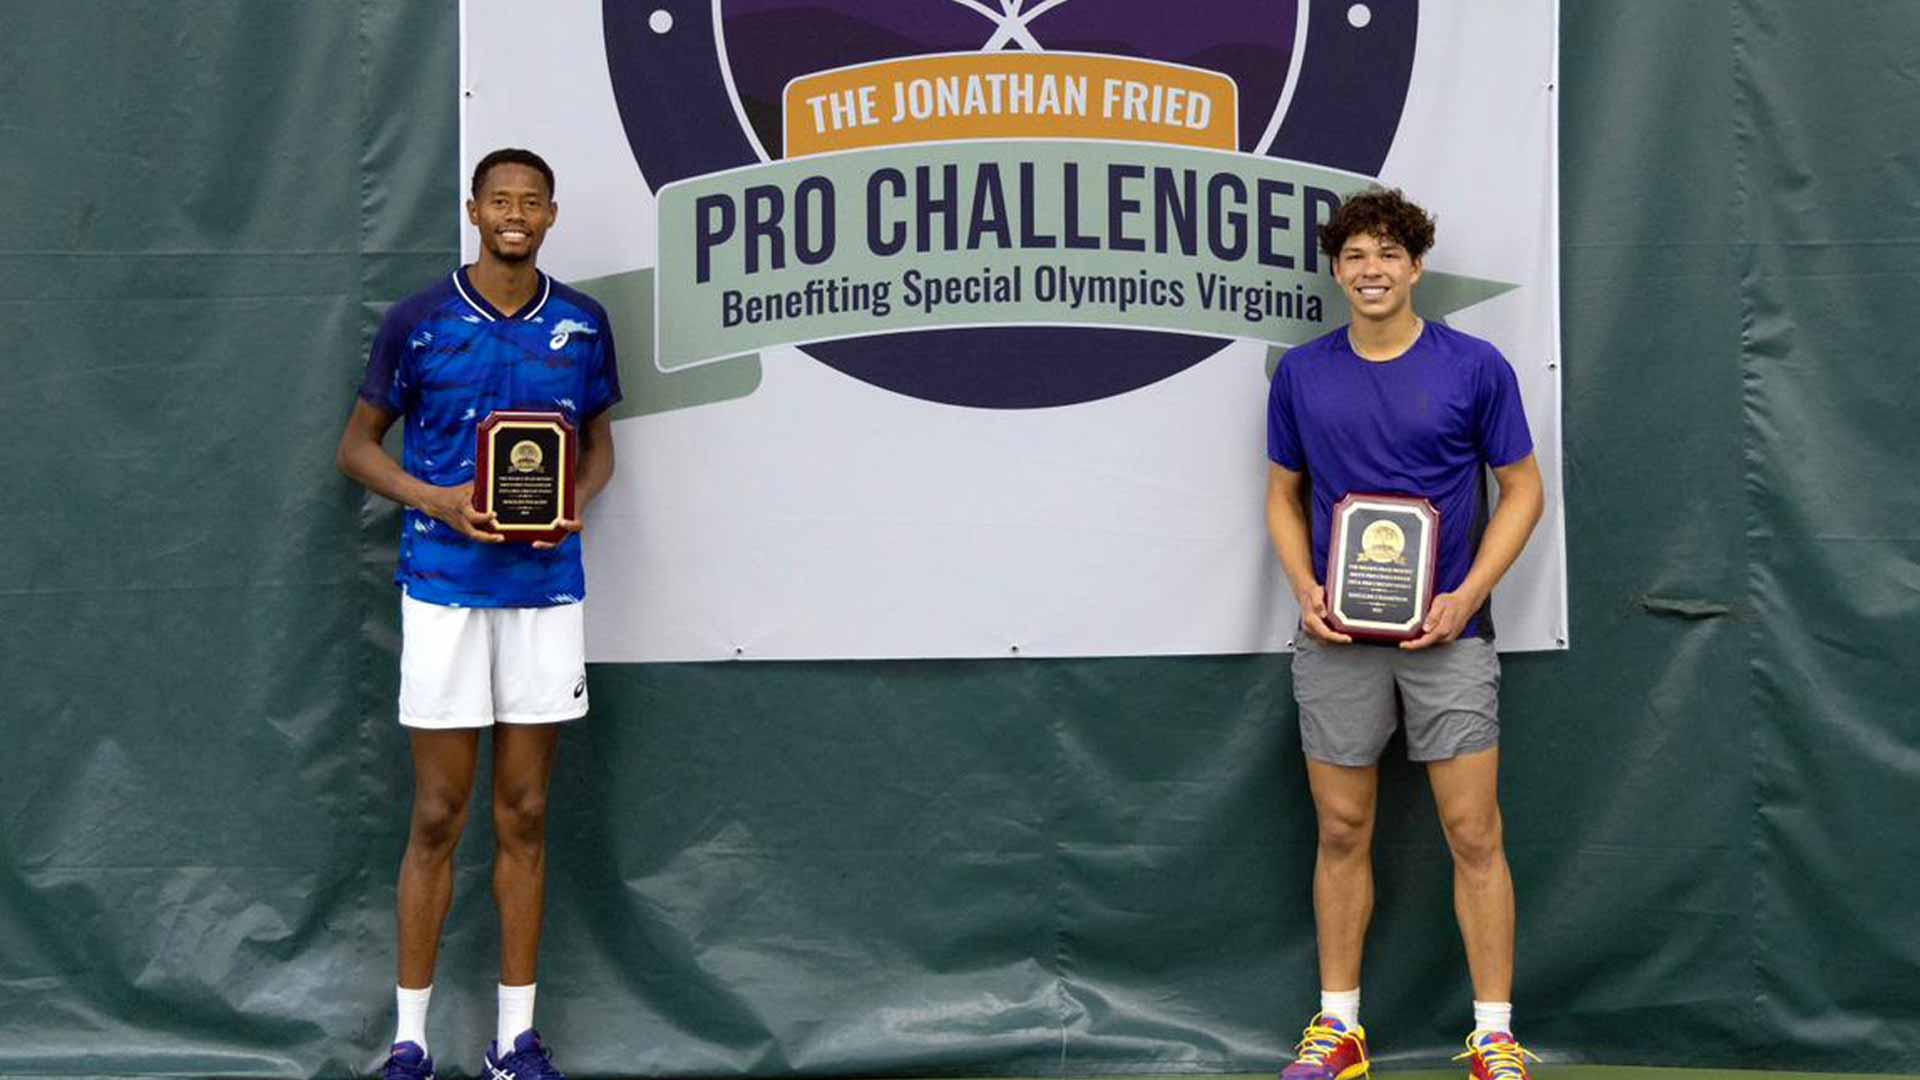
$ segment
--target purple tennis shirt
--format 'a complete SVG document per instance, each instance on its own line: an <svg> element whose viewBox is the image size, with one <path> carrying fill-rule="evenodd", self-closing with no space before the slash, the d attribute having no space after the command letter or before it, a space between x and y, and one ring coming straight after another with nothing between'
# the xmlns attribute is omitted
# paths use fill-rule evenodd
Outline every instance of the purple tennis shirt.
<svg viewBox="0 0 1920 1080"><path fill-rule="evenodd" d="M1492 343L1429 321L1414 344L1398 358L1384 362L1367 361L1352 349L1345 326L1285 353L1271 382L1268 407L1268 457L1278 466L1308 475L1312 490L1312 553L1316 580L1325 583L1333 506L1350 492L1421 496L1432 502L1441 515L1435 593L1459 589L1471 567L1489 514L1484 467L1500 468L1522 460L1534 450L1514 371ZM1461 636L1493 637L1490 613L1484 608L1468 622Z"/></svg>

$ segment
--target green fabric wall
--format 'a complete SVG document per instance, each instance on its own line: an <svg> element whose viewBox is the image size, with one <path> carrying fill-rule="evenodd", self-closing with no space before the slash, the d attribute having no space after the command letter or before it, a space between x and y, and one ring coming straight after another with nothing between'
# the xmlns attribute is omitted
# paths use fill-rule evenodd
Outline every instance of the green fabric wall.
<svg viewBox="0 0 1920 1080"><path fill-rule="evenodd" d="M378 312L456 258L458 16L454 3L1 2L0 429L16 452L0 609L0 850L0 1075L340 1076L365 1067L390 1033L392 873L403 842L407 755L391 716L397 619L388 577L398 516L333 472L331 453ZM1568 0L1562 19L1566 493L1574 650L1507 658L1505 807L1520 904L1519 1029L1553 1060L1920 1072L1920 840L1920 711L1910 655L1920 643L1920 492L1905 468L1920 445L1914 356L1900 325L1920 289L1920 5ZM594 718L567 737L556 781L541 1023L573 1075L1254 1072L1275 1064L1315 1001L1308 874L1314 843L1283 658L596 666ZM1447 893L1447 857L1418 772L1387 767L1366 1015L1384 1065L1434 1061L1467 1025L1469 995ZM494 954L483 796L462 855L432 1024L442 1064L470 1075L491 1022Z"/></svg>

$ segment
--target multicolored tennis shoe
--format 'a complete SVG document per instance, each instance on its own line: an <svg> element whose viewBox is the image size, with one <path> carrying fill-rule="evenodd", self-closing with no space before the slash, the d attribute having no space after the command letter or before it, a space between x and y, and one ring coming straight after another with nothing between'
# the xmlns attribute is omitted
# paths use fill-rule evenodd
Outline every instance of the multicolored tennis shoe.
<svg viewBox="0 0 1920 1080"><path fill-rule="evenodd" d="M1281 1070L1280 1080L1352 1080L1369 1074L1370 1066L1364 1028L1356 1025L1350 1028L1336 1017L1323 1013L1312 1018L1295 1048L1296 1058Z"/></svg>
<svg viewBox="0 0 1920 1080"><path fill-rule="evenodd" d="M1452 1060L1469 1060L1469 1076L1474 1080L1531 1080L1525 1059L1540 1060L1537 1056L1526 1050L1506 1031L1474 1031L1467 1038L1466 1051Z"/></svg>

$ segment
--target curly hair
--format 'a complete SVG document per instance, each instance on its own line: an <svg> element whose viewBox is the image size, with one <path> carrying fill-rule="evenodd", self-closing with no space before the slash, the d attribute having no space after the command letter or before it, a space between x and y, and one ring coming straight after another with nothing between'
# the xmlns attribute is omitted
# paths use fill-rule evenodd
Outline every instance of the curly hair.
<svg viewBox="0 0 1920 1080"><path fill-rule="evenodd" d="M1337 259L1346 241L1355 235L1372 235L1394 240L1414 259L1420 259L1433 245L1435 234L1435 221L1426 211L1406 198L1401 190L1376 187L1348 197L1319 231L1319 246L1327 256Z"/></svg>

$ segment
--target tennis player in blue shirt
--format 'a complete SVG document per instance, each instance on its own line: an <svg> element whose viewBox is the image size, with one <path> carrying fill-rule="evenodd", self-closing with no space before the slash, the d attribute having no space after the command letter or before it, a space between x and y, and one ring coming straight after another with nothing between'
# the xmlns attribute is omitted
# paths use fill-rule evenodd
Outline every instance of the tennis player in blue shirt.
<svg viewBox="0 0 1920 1080"><path fill-rule="evenodd" d="M1292 666L1304 755L1318 822L1318 850L1313 888L1322 996L1282 1080L1352 1080L1369 1072L1366 1034L1359 1021L1360 960L1374 896L1371 859L1380 754L1395 728L1405 726L1409 757L1425 764L1454 865L1453 892L1473 989L1475 1023L1464 1055L1474 1080L1527 1080L1526 1055L1511 1034L1515 907L1497 798L1499 670L1488 603L1492 590L1520 554L1543 510L1542 484L1514 372L1493 344L1420 318L1412 302L1435 231L1429 216L1397 191L1371 190L1349 198L1321 230L1320 241L1351 309L1349 325L1286 352L1272 380L1268 409L1268 529L1302 613ZM1357 641L1330 624L1325 584L1333 509L1349 493L1422 497L1440 512L1431 610L1413 639L1384 645ZM1490 470L1500 497L1490 516L1485 477Z"/></svg>
<svg viewBox="0 0 1920 1080"><path fill-rule="evenodd" d="M499 1009L494 1043L484 1052L489 1074L536 1080L560 1079L531 1023L544 894L546 804L559 727L587 713L582 607L585 590L577 517L559 542L505 543L492 518L471 506L477 425L496 410L557 411L579 432L576 516L605 488L615 464L609 407L621 398L612 329L601 305L540 272L536 256L557 215L552 169L526 149L502 149L484 156L472 174L468 216L481 241L478 259L390 309L373 343L362 386L338 448L339 469L368 488L407 507L395 579L403 590L399 719L409 732L415 779L409 837L398 880L398 1025L383 1075L388 1080L426 1080L434 1074L425 1025L441 931L452 897L452 856L467 819L482 729L493 737L494 891L501 927ZM404 418L402 462L393 460L380 445L389 427Z"/></svg>

